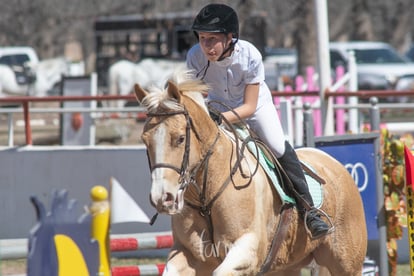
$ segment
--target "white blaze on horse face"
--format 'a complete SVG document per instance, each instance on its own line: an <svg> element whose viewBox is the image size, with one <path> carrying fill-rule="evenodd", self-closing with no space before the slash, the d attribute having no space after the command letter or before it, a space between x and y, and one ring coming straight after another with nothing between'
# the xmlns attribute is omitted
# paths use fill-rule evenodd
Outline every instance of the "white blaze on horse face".
<svg viewBox="0 0 414 276"><path fill-rule="evenodd" d="M152 179L151 198L156 207L159 212L166 212L170 214L176 213L182 206L177 203L178 179L179 175L175 170L165 167L158 167L153 170L151 175ZM169 155L171 155L165 143L168 143L169 138L168 129L164 124L160 124L153 136L154 138L153 142L154 156L154 160L152 160L153 165L158 164L168 164L174 166L180 167L180 165L172 164L171 161L166 160Z"/></svg>

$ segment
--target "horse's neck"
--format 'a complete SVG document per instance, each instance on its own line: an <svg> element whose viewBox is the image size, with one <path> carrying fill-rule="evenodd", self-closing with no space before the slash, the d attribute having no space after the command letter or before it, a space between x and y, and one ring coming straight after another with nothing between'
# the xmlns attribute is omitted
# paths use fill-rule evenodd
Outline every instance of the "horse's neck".
<svg viewBox="0 0 414 276"><path fill-rule="evenodd" d="M52 59L43 62L39 64L36 70L36 77L35 90L36 96L46 96L47 91L51 89L54 85L62 79L62 75L66 74L68 70L67 65L64 59Z"/></svg>
<svg viewBox="0 0 414 276"><path fill-rule="evenodd" d="M200 172L198 175L197 182L200 187L202 187L204 181L210 182L209 185L214 190L217 188L213 186L220 186L223 181L229 177L230 173L230 168L234 163L235 158L235 154L234 145L227 135L225 135L221 132L220 132L216 142L214 142L216 138L214 140L206 141L202 142L203 152L203 158L200 162ZM204 170L209 170L205 179L204 177ZM211 152L211 156L208 155L210 150Z"/></svg>

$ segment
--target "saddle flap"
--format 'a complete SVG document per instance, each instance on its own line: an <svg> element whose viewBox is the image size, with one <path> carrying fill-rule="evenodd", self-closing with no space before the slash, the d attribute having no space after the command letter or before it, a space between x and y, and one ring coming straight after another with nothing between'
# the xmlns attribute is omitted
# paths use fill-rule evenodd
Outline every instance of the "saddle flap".
<svg viewBox="0 0 414 276"><path fill-rule="evenodd" d="M249 150L258 160L261 166L272 181L273 186L283 202L296 204L296 200L285 192L286 188L283 187L284 179L288 176L285 174L283 169L280 169L281 166L268 147L261 141L256 138L252 138L248 129L236 125L235 127L238 137L243 141L251 140L246 144ZM314 202L315 207L320 207L323 202L323 190L321 185L326 182L307 164L301 162L310 193Z"/></svg>

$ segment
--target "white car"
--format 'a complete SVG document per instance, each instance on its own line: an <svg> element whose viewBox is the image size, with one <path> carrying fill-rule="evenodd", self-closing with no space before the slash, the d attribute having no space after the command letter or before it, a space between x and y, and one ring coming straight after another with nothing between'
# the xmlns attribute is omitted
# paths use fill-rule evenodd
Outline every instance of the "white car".
<svg viewBox="0 0 414 276"><path fill-rule="evenodd" d="M279 88L279 84L280 78L288 78L293 80L297 74L297 54L295 49L285 48L266 48L265 51L264 62L265 76L265 80L267 84L271 90L276 90Z"/></svg>
<svg viewBox="0 0 414 276"><path fill-rule="evenodd" d="M31 68L39 63L39 59L34 49L30 47L25 47L0 47L0 65L4 65L8 66L12 69L15 74L17 83L21 85L33 82L34 81L33 76L31 71L30 73Z"/></svg>
<svg viewBox="0 0 414 276"><path fill-rule="evenodd" d="M405 54L405 57L409 59L409 60L414 62L414 44L405 52L404 56Z"/></svg>
<svg viewBox="0 0 414 276"><path fill-rule="evenodd" d="M34 49L30 47L0 47L0 64L3 64L11 66L22 66L26 63L29 62L35 64L39 63L39 59Z"/></svg>
<svg viewBox="0 0 414 276"><path fill-rule="evenodd" d="M358 79L358 88L361 90L377 90L394 89L396 82L401 76L409 74L414 74L414 63L398 54L396 50L389 44L382 42L354 41L356 42L330 42L330 51L331 67L333 71L339 65L343 65L346 69L350 50L353 51L355 55L357 65Z"/></svg>

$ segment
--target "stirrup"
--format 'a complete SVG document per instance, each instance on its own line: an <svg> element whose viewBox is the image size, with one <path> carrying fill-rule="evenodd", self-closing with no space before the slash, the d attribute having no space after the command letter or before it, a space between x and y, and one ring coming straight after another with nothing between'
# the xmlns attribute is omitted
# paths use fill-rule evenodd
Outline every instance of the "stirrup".
<svg viewBox="0 0 414 276"><path fill-rule="evenodd" d="M315 240L328 235L334 231L335 229L335 227L330 217L322 210L318 208L312 207L311 209L307 210L306 211L304 217L304 223L305 229L313 241L314 240ZM308 214L311 212L319 213L321 216L325 217L328 222L328 224L327 224L329 228L327 232L323 234L317 236L313 236L310 230L307 225L307 220Z"/></svg>

